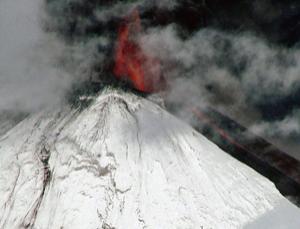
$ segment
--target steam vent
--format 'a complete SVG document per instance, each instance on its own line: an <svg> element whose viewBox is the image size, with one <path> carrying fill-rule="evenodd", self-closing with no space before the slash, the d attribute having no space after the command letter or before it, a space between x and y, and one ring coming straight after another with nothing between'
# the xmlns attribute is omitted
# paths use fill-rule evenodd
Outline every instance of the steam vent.
<svg viewBox="0 0 300 229"><path fill-rule="evenodd" d="M151 101L126 93L115 91L106 91L99 95L89 107L81 111L64 108L60 110L45 110L26 119L1 137L0 188L0 197L1 215L0 228L68 228L72 229L109 228L255 228L287 228L298 228L300 221L300 210L282 196L271 182L250 168L228 155L188 125L179 120Z"/></svg>

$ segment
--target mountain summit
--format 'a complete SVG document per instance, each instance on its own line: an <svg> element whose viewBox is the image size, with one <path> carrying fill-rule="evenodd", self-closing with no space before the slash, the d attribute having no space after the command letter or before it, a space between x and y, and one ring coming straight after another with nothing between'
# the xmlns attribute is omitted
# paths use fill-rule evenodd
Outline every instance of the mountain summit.
<svg viewBox="0 0 300 229"><path fill-rule="evenodd" d="M0 138L0 228L7 229L24 228L47 229L94 229L99 228L106 229L151 228L155 229L190 228L265 228L263 223L268 222L268 228L298 228L300 221L300 211L280 194L272 183L250 168L231 157L189 126L176 118L151 101L124 92L108 91L99 95L90 106L83 110L64 108L60 110L42 111L27 118Z"/></svg>

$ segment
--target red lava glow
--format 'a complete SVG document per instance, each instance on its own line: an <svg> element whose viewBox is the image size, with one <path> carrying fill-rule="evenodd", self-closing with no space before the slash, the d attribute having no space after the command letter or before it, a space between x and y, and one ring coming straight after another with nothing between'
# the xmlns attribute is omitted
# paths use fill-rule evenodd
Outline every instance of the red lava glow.
<svg viewBox="0 0 300 229"><path fill-rule="evenodd" d="M160 61L157 59L145 54L142 49L137 42L137 37L142 31L141 23L138 10L134 9L130 15L126 17L124 21L119 28L118 37L116 48L115 59L114 73L117 78L120 79L129 81L133 86L136 89L140 91L149 93L158 91L164 88L164 82L162 77L161 70Z"/></svg>
<svg viewBox="0 0 300 229"><path fill-rule="evenodd" d="M199 121L208 123L210 127L212 127L220 136L226 140L231 144L241 149L248 151L244 146L240 144L231 137L226 131L222 129L216 124L207 116L202 112L198 109L194 107L194 108L191 109L191 111L199 120Z"/></svg>

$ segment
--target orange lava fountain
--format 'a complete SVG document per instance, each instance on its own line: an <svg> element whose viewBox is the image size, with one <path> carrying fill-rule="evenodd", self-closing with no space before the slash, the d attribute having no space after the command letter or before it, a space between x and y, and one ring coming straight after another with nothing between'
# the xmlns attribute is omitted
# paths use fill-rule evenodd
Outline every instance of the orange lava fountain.
<svg viewBox="0 0 300 229"><path fill-rule="evenodd" d="M119 28L118 37L116 48L115 59L114 73L117 78L128 81L132 84L134 88L140 91L149 93L157 91L163 89L164 85L164 81L162 76L161 71L160 61L157 59L145 54L142 49L139 45L137 41L137 37L142 31L141 23L138 10L134 9L130 15L126 17L124 21Z"/></svg>

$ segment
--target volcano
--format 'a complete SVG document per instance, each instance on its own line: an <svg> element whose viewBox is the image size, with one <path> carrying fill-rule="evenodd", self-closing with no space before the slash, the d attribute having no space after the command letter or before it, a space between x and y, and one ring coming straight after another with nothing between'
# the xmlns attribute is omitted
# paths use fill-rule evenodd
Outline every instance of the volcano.
<svg viewBox="0 0 300 229"><path fill-rule="evenodd" d="M269 228L297 228L300 223L300 210L282 196L270 181L224 152L198 132L170 114L158 105L146 99L124 92L106 90L99 94L87 108L81 110L67 107L55 110L45 110L29 116L2 136L0 140L0 228L8 229L21 228L62 228L66 229L115 228L244 228L265 228L266 222Z"/></svg>

